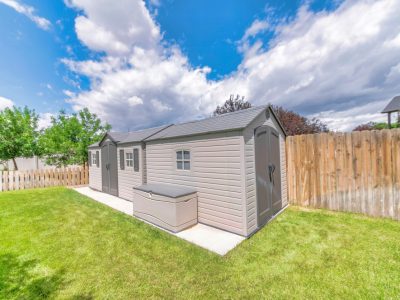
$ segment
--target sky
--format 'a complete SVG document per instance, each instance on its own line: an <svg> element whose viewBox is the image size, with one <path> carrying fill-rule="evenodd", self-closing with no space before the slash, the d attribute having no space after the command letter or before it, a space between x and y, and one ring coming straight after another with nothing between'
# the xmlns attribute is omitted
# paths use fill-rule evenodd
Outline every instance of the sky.
<svg viewBox="0 0 400 300"><path fill-rule="evenodd" d="M310 118L320 118L331 130L348 131L361 123L386 120L380 112L389 100L400 93L400 0L331 0L254 1L231 0L212 1L162 0L68 0L62 1L0 0L0 110L13 105L30 107L40 114L40 127L48 126L51 116L62 110L72 113L86 107L113 126L113 130L131 130L207 117L232 94L239 94L254 105L275 104L300 113Z"/></svg>

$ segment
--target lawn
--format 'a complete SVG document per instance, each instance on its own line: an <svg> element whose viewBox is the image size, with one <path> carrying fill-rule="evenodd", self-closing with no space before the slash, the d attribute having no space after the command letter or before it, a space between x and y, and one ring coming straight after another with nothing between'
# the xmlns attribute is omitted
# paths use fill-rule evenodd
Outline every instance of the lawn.
<svg viewBox="0 0 400 300"><path fill-rule="evenodd" d="M83 299L183 298L291 298L400 298L400 222L382 219L374 219L355 214L337 213L319 210L306 210L294 207L289 208L275 220L224 257L220 257L91 200L71 190L62 188L52 188L26 191L0 193L0 299L35 299L40 298Z"/></svg>

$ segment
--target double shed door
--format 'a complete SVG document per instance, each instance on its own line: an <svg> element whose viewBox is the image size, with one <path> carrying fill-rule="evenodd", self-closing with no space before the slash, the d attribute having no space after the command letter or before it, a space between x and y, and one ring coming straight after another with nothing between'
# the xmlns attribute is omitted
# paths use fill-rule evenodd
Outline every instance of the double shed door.
<svg viewBox="0 0 400 300"><path fill-rule="evenodd" d="M269 126L260 126L255 131L255 154L256 176L257 208L258 227L260 227L269 221L282 207L281 182L281 174L279 133L273 128Z"/></svg>

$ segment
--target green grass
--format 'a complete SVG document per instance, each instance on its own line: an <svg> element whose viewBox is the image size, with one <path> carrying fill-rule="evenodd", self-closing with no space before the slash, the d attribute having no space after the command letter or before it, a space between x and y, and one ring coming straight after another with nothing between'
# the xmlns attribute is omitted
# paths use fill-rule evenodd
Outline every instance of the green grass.
<svg viewBox="0 0 400 300"><path fill-rule="evenodd" d="M343 298L400 298L400 223L390 220L369 218L360 215L294 208L289 208L275 220L224 257L213 254L82 196L72 190L60 188L52 188L17 192L0 193L0 299L33 299L50 298L73 299L117 299L150 298L188 299L193 298L296 298L300 299Z"/></svg>

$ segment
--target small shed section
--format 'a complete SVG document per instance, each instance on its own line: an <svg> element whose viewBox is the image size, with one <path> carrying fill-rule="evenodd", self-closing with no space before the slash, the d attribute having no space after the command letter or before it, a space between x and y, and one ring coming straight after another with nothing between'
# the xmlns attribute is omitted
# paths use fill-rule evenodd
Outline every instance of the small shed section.
<svg viewBox="0 0 400 300"><path fill-rule="evenodd" d="M145 144L143 140L148 137L167 127L168 126L163 126L132 132L110 132L105 135L100 142L94 144L89 147L89 186L94 189L100 191L114 195L130 201L133 199L133 187L146 183Z"/></svg>

